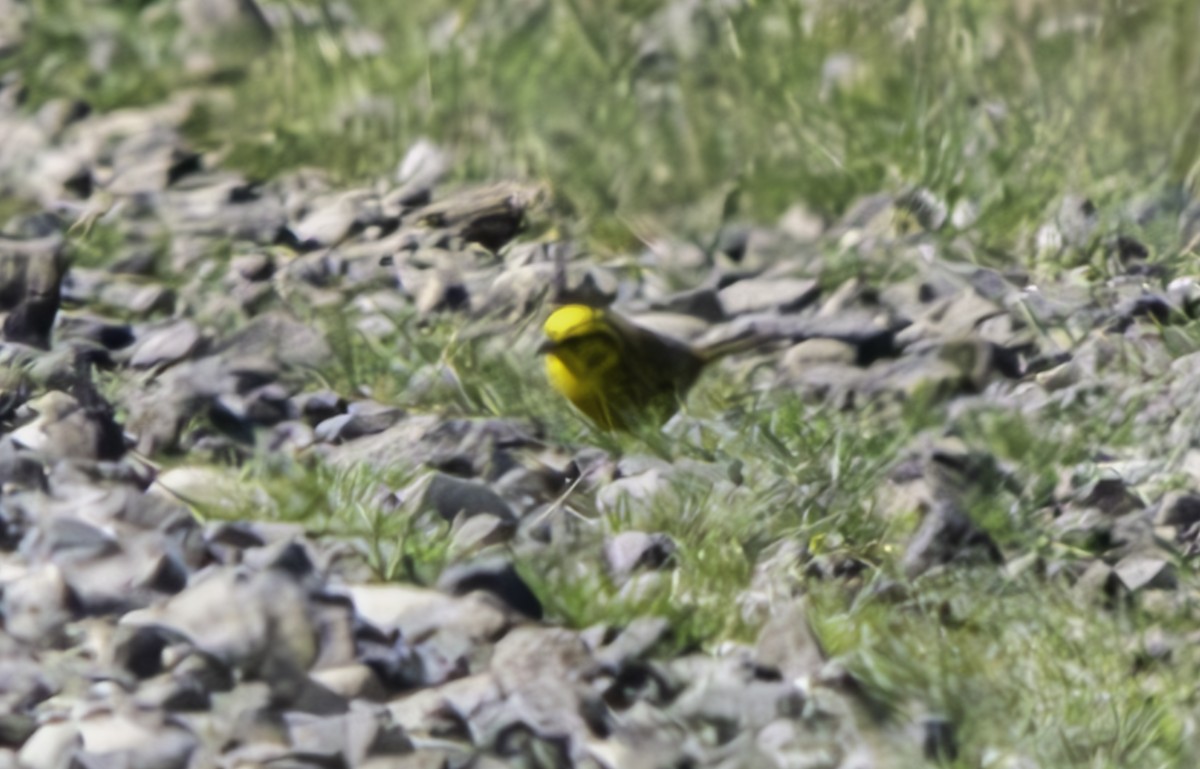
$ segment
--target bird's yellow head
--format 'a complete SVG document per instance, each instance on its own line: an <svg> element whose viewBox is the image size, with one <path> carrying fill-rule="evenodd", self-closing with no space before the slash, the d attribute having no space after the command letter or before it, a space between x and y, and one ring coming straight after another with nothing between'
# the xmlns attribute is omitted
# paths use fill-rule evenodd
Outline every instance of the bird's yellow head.
<svg viewBox="0 0 1200 769"><path fill-rule="evenodd" d="M553 369L556 363L566 368L575 378L593 380L620 364L621 340L603 309L574 304L564 306L554 311L545 322L543 330L547 338L538 350L547 356L548 369L553 384L562 391Z"/></svg>
<svg viewBox="0 0 1200 769"><path fill-rule="evenodd" d="M560 343L571 337L587 334L605 326L605 310L598 308L576 304L570 304L556 309L547 319L542 329L552 343Z"/></svg>

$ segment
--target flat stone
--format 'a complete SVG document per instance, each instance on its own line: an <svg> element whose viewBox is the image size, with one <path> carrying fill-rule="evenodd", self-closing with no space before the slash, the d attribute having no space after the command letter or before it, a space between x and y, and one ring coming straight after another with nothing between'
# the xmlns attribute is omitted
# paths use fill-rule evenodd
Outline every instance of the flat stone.
<svg viewBox="0 0 1200 769"><path fill-rule="evenodd" d="M810 626L804 601L792 600L781 606L774 607L767 622L759 633L755 652L758 663L776 669L786 678L792 680L804 677L811 677L819 673L825 662L825 656Z"/></svg>
<svg viewBox="0 0 1200 769"><path fill-rule="evenodd" d="M336 196L329 200L321 201L300 220L291 226L291 231L297 242L306 248L315 248L328 247L344 240L358 221L358 206L361 198L356 194L350 194Z"/></svg>
<svg viewBox="0 0 1200 769"><path fill-rule="evenodd" d="M397 168L395 176L398 188L389 194L388 198L394 201L398 206L405 207L428 204L433 188L444 178L450 167L450 158L448 153L429 139L421 138L409 147Z"/></svg>
<svg viewBox="0 0 1200 769"><path fill-rule="evenodd" d="M303 675L316 657L318 640L303 592L298 584L277 569L250 575L227 567L211 571L160 607L125 614L120 623L138 626L159 625L173 631L207 653L226 661L234 667L268 682L280 696L296 696L304 684Z"/></svg>
<svg viewBox="0 0 1200 769"><path fill-rule="evenodd" d="M179 361L192 355L198 348L203 337L196 324L188 320L181 320L166 327L154 330L142 337L135 345L130 360L130 365L136 368L147 368Z"/></svg>
<svg viewBox="0 0 1200 769"><path fill-rule="evenodd" d="M457 595L463 595L476 591L488 593L503 601L505 605L531 619L542 619L542 604L517 571L511 562L503 558L490 558L453 566L445 570L438 580L438 587Z"/></svg>
<svg viewBox="0 0 1200 769"><path fill-rule="evenodd" d="M361 664L353 664L340 667L326 668L312 672L313 680L346 699L365 699L376 701L383 699L387 692L381 684L371 666Z"/></svg>
<svg viewBox="0 0 1200 769"><path fill-rule="evenodd" d="M1177 585L1173 566L1165 557L1136 553L1125 557L1113 567L1113 571L1124 586L1131 591L1146 589L1172 589Z"/></svg>
<svg viewBox="0 0 1200 769"><path fill-rule="evenodd" d="M466 480L442 473L433 473L404 492L417 498L416 508L421 511L431 511L447 522L451 522L461 515L467 517L479 514L489 514L503 521L515 521L516 517L509 503L484 484Z"/></svg>
<svg viewBox="0 0 1200 769"><path fill-rule="evenodd" d="M349 404L344 414L339 414L323 421L315 427L315 437L321 441L331 443L343 442L364 436L383 432L398 423L404 416L404 412L399 408L369 401L362 401Z"/></svg>
<svg viewBox="0 0 1200 769"><path fill-rule="evenodd" d="M637 531L625 531L608 538L604 546L605 559L611 574L618 579L624 578L637 569L659 569L669 564L676 549L674 541L667 535L658 533L654 534Z"/></svg>
<svg viewBox="0 0 1200 769"><path fill-rule="evenodd" d="M64 628L73 617L69 607L67 586L60 569L52 564L48 564L4 586L2 605L6 632L16 639L31 644L52 646L61 641Z"/></svg>
<svg viewBox="0 0 1200 769"><path fill-rule="evenodd" d="M459 558L479 552L491 546L510 541L516 533L515 521L487 513L480 513L469 517L456 519L452 525L450 553Z"/></svg>
<svg viewBox="0 0 1200 769"><path fill-rule="evenodd" d="M422 638L440 630L458 629L472 637L482 640L492 638L510 623L499 608L474 596L455 597L436 590L400 585L351 585L344 590L353 600L357 613L372 624L382 629L398 629L405 638Z"/></svg>
<svg viewBox="0 0 1200 769"><path fill-rule="evenodd" d="M798 311L812 303L819 294L819 282L814 279L786 278L748 278L734 283L717 292L725 316L733 316L759 312L776 312L789 313Z"/></svg>
<svg viewBox="0 0 1200 769"><path fill-rule="evenodd" d="M71 721L54 721L41 725L19 750L17 757L18 766L42 769L69 769L72 765L72 756L83 744L79 729Z"/></svg>

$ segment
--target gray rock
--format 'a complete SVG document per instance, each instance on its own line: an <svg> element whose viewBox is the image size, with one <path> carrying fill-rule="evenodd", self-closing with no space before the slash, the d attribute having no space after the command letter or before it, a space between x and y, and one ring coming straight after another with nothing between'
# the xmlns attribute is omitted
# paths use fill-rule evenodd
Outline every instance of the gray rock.
<svg viewBox="0 0 1200 769"><path fill-rule="evenodd" d="M329 443L349 441L363 436L381 433L399 422L404 416L404 412L396 407L369 401L360 401L349 404L346 413L331 417L315 426L315 436L318 440Z"/></svg>
<svg viewBox="0 0 1200 769"><path fill-rule="evenodd" d="M352 192L333 196L328 199L315 201L303 217L289 228L296 241L302 248L311 249L334 246L346 239L354 228L361 225L360 216L368 199L368 193Z"/></svg>
<svg viewBox="0 0 1200 769"><path fill-rule="evenodd" d="M1174 567L1165 557L1146 553L1134 553L1124 558L1113 567L1114 574L1129 591L1136 591L1146 589L1173 589L1177 583Z"/></svg>
<svg viewBox="0 0 1200 769"><path fill-rule="evenodd" d="M1076 503L1083 507L1095 508L1105 515L1116 517L1141 509L1143 505L1142 501L1120 477L1102 478L1090 483L1080 491Z"/></svg>
<svg viewBox="0 0 1200 769"><path fill-rule="evenodd" d="M362 769L442 769L449 766L455 766L456 762L465 760L464 751L459 751L442 748L424 748L407 755L399 756L382 756L369 758L361 765ZM475 767L483 767L485 759L473 760L471 765Z"/></svg>
<svg viewBox="0 0 1200 769"><path fill-rule="evenodd" d="M202 651L224 661L247 676L268 681L274 696L285 701L299 696L306 683L304 673L317 657L317 636L304 595L293 579L275 570L249 575L237 569L218 568L205 575L161 606L128 614L120 622L136 626L159 625L176 633Z"/></svg>
<svg viewBox="0 0 1200 769"><path fill-rule="evenodd" d="M712 323L720 322L727 319L726 310L717 291L709 287L701 287L671 294L652 304L653 310L693 316Z"/></svg>
<svg viewBox="0 0 1200 769"><path fill-rule="evenodd" d="M903 564L905 572L910 578L914 578L937 566L955 562L964 563L997 563L1002 561L1002 556L998 548L987 533L975 526L958 507L957 503L949 501L938 501L930 512L926 514L920 526L905 549Z"/></svg>
<svg viewBox="0 0 1200 769"><path fill-rule="evenodd" d="M484 475L491 468L503 467L499 462L506 453L537 444L528 424L517 420L481 419L445 419L427 415L418 415L409 417L384 432L348 443L330 452L329 461L338 466L365 464L377 468L430 466L451 471L456 475ZM411 502L421 498L423 488L428 481L418 481L403 498ZM502 509L493 509L486 505L480 512L488 512L507 518ZM503 453L498 450L499 445L505 447Z"/></svg>
<svg viewBox="0 0 1200 769"><path fill-rule="evenodd" d="M447 152L428 139L422 138L409 147L397 168L395 176L399 186L387 196L399 207L424 205L430 202L432 190L444 178L450 167L450 158Z"/></svg>
<svg viewBox="0 0 1200 769"><path fill-rule="evenodd" d="M364 707L354 709L343 715L328 717L314 717L303 714L289 714L286 719L291 746L295 750L310 756L320 756L332 761L340 760L347 766L360 766L369 754L373 753L377 743L384 747L387 754L411 753L412 745L402 733L389 725L388 712Z"/></svg>
<svg viewBox="0 0 1200 769"><path fill-rule="evenodd" d="M208 711L212 705L212 699L209 692L198 679L188 676L164 676L145 683L138 688L135 701L138 707L147 710L182 712Z"/></svg>
<svg viewBox="0 0 1200 769"><path fill-rule="evenodd" d="M514 237L524 225L526 211L540 199L544 192L540 188L507 183L465 190L450 197L424 207L415 213L417 220L428 227L445 230L470 243L476 243L492 251L497 251Z"/></svg>
<svg viewBox="0 0 1200 769"><path fill-rule="evenodd" d="M225 238L236 241L259 243L272 243L286 223L286 211L282 200L274 189L255 187L234 173L219 178L197 179L190 185L177 185L162 195L163 203L162 216L174 235L171 245L171 264L176 271L185 272L203 262L211 253L211 238Z"/></svg>
<svg viewBox="0 0 1200 769"><path fill-rule="evenodd" d="M82 746L82 739L79 730L75 724L69 721L52 721L41 725L21 747L17 756L17 766L41 769L69 769L72 765L72 757Z"/></svg>
<svg viewBox="0 0 1200 769"><path fill-rule="evenodd" d="M0 55L13 52L19 45L24 38L26 25L30 14L29 9L19 3L5 1L0 7L3 12L0 16L4 21L0 22Z"/></svg>
<svg viewBox="0 0 1200 769"><path fill-rule="evenodd" d="M330 390L320 390L296 395L292 400L294 409L297 414L311 424L316 424L327 419L344 412L347 403L338 394Z"/></svg>
<svg viewBox="0 0 1200 769"><path fill-rule="evenodd" d="M941 229L949 217L949 210L945 202L928 189L924 188L914 188L897 197L895 204L896 208L910 214L922 230L929 232L934 232Z"/></svg>
<svg viewBox="0 0 1200 769"><path fill-rule="evenodd" d="M1089 200L1073 194L1067 194L1061 200L1054 222L1065 243L1076 248L1082 248L1089 244L1099 224L1099 218L1096 206Z"/></svg>
<svg viewBox="0 0 1200 769"><path fill-rule="evenodd" d="M486 513L480 513L469 517L459 517L454 520L451 530L450 554L458 558L475 554L491 546L510 541L516 532L516 526L513 520Z"/></svg>
<svg viewBox="0 0 1200 769"><path fill-rule="evenodd" d="M805 203L798 203L789 207L781 216L778 223L781 231L799 243L810 243L816 241L821 235L825 228L825 220L814 212Z"/></svg>
<svg viewBox="0 0 1200 769"><path fill-rule="evenodd" d="M419 314L426 315L436 312L460 310L468 308L471 300L469 290L465 283L457 276L441 270L432 270L430 275L423 282L416 295L414 304Z"/></svg>
<svg viewBox="0 0 1200 769"><path fill-rule="evenodd" d="M217 345L213 352L225 360L233 362L268 361L285 368L296 367L310 368L319 366L327 360L331 353L329 344L315 328L278 314L269 314L254 319Z"/></svg>
<svg viewBox="0 0 1200 769"><path fill-rule="evenodd" d="M857 352L854 346L834 339L810 339L801 342L787 349L781 357L781 367L798 375L811 366L829 364L854 365L857 358Z"/></svg>
<svg viewBox="0 0 1200 769"><path fill-rule="evenodd" d="M131 115L130 131L114 148L111 160L111 177L105 186L112 195L133 197L140 195L150 196L165 189L174 181L198 164L197 156L183 146L182 139L174 129L155 122L145 114Z"/></svg>
<svg viewBox="0 0 1200 769"><path fill-rule="evenodd" d="M754 732L764 727L780 716L798 716L806 704L803 693L791 682L755 679L752 667L733 659L726 658L683 677L690 680L690 685L670 707L669 712L695 728L715 730L722 741L743 731Z"/></svg>
<svg viewBox="0 0 1200 769"><path fill-rule="evenodd" d="M897 333L897 343L907 345L922 339L932 338L947 339L962 339L968 337L985 321L1005 313L1003 308L972 290L958 292L935 302L910 326Z"/></svg>
<svg viewBox="0 0 1200 769"><path fill-rule="evenodd" d="M4 340L44 349L49 347L50 335L61 301L61 286L66 270L63 237L57 234L34 240L17 240L0 236L0 313L4 313L2 329Z"/></svg>
<svg viewBox="0 0 1200 769"><path fill-rule="evenodd" d="M365 699L371 701L379 701L385 698L387 693L371 666L364 664L353 664L340 667L330 667L314 671L311 676L313 680L346 700Z"/></svg>
<svg viewBox="0 0 1200 769"><path fill-rule="evenodd" d="M450 596L440 591L401 585L350 585L345 590L351 598L359 615L374 626L386 630L398 630L404 638L426 638L437 632L458 632L481 642L496 638L510 623L504 612L493 603L471 595L460 597Z"/></svg>
<svg viewBox="0 0 1200 769"><path fill-rule="evenodd" d="M313 592L309 598L319 638L319 654L314 663L314 669L350 666L356 661L356 619L353 604L347 597L323 592ZM313 563L302 564L308 569L306 582L312 585L312 591L323 590L323 575L317 572ZM287 557L277 557L273 559L279 568L284 568L298 576L300 564L294 563L300 556L293 555L290 559L293 563L289 563ZM307 560L304 550L300 550L301 555ZM300 543L291 543L296 547Z"/></svg>
<svg viewBox="0 0 1200 769"><path fill-rule="evenodd" d="M513 630L496 644L490 668L497 685L506 698L505 708L491 724L481 724L481 730L491 734L484 737L485 744L496 744L501 751L506 743L515 748L524 741L528 750L537 747L528 743L548 741L559 746L566 756L579 756L592 733L591 718L579 675L590 662L587 649L574 634L564 630L549 628L520 627ZM509 743L514 737L521 742Z"/></svg>
<svg viewBox="0 0 1200 769"><path fill-rule="evenodd" d="M516 516L507 502L487 486L480 483L465 480L441 473L431 473L398 494L418 512L432 512L447 522L452 522L460 516L467 517L480 514L487 514L509 522L516 521Z"/></svg>
<svg viewBox="0 0 1200 769"><path fill-rule="evenodd" d="M1200 495L1184 492L1174 491L1168 493L1160 500L1154 522L1155 526L1175 526L1181 528L1186 528L1194 525L1200 521Z"/></svg>
<svg viewBox="0 0 1200 769"><path fill-rule="evenodd" d="M500 702L503 696L490 673L480 673L448 681L439 685L414 691L389 702L387 708L396 724L410 733L423 734L440 731L444 733L451 733L456 725L460 729L471 720L472 716Z"/></svg>
<svg viewBox="0 0 1200 769"><path fill-rule="evenodd" d="M670 638L673 631L670 623L666 618L651 616L644 616L635 618L608 643L594 652L594 658L597 665L611 671L624 671L632 664L643 662L659 645Z"/></svg>
<svg viewBox="0 0 1200 769"><path fill-rule="evenodd" d="M129 280L119 280L114 278L99 285L96 301L111 308L118 308L135 316L145 316L156 313L172 313L177 298L174 291L164 285L139 283Z"/></svg>
<svg viewBox="0 0 1200 769"><path fill-rule="evenodd" d="M840 341L853 346L857 352L857 362L864 365L894 354L896 350L895 334L908 323L904 320L891 317L886 312L855 310L831 316L786 315L778 316L771 314L747 315L736 319L725 326L717 329L696 342L701 347L716 346L740 338L783 340L798 342L810 339L830 339Z"/></svg>
<svg viewBox="0 0 1200 769"><path fill-rule="evenodd" d="M115 459L124 452L124 445L117 426L107 405L99 402L86 406L74 397L63 392L52 390L39 398L25 404L24 409L37 417L11 433L11 439L17 445L50 457L90 460Z"/></svg>
<svg viewBox="0 0 1200 769"><path fill-rule="evenodd" d="M149 493L169 502L180 502L209 514L224 513L238 516L248 510L269 511L276 505L264 489L256 484L246 482L218 468L178 466L160 474L149 489Z"/></svg>
<svg viewBox="0 0 1200 769"><path fill-rule="evenodd" d="M670 481L671 473L669 469L653 467L642 472L617 479L603 486L596 495L596 508L603 512L613 512L621 510L632 504L645 503L658 495L670 492L672 488Z"/></svg>
<svg viewBox="0 0 1200 769"><path fill-rule="evenodd" d="M614 578L621 580L638 569L660 569L669 564L676 549L675 543L667 534L652 534L636 531L625 531L608 538L605 543L604 552L607 565Z"/></svg>
<svg viewBox="0 0 1200 769"><path fill-rule="evenodd" d="M230 266L233 272L245 280L253 282L268 280L275 272L275 261L271 254L263 252L255 252L236 257L232 260Z"/></svg>
<svg viewBox="0 0 1200 769"><path fill-rule="evenodd" d="M770 618L760 631L755 650L756 660L760 665L778 670L785 679L792 680L817 676L825 662L825 655L809 624L806 605L801 601L794 600L776 608L770 613Z"/></svg>
<svg viewBox="0 0 1200 769"><path fill-rule="evenodd" d="M833 738L822 735L812 736L801 725L790 719L778 719L768 724L757 733L754 746L761 755L747 760L761 760L764 766L784 767L841 768L848 766L841 759L842 748ZM749 753L748 749L738 752ZM868 766L878 765L873 762Z"/></svg>
<svg viewBox="0 0 1200 769"><path fill-rule="evenodd" d="M193 355L200 346L202 339L200 329L190 320L181 320L143 335L134 347L130 359L130 365L136 368L149 368L160 365L173 363Z"/></svg>
<svg viewBox="0 0 1200 769"><path fill-rule="evenodd" d="M175 9L188 40L195 41L203 39L213 40L244 29L249 26L265 34L269 32L268 20L256 3L243 0L182 0Z"/></svg>
<svg viewBox="0 0 1200 769"><path fill-rule="evenodd" d="M52 564L47 564L11 582L3 583L3 598L2 603L5 631L14 638L25 643L49 647L55 646L63 641L65 625L73 619L67 585L60 569Z"/></svg>
<svg viewBox="0 0 1200 769"><path fill-rule="evenodd" d="M59 341L77 340L111 350L124 349L135 342L134 330L127 324L96 316L59 314Z"/></svg>
<svg viewBox="0 0 1200 769"><path fill-rule="evenodd" d="M189 765L189 761L197 746L197 738L187 730L153 714L146 716L111 713L94 715L78 721L86 756L99 758L104 761L113 761L112 765L145 767L149 769L183 769Z"/></svg>
<svg viewBox="0 0 1200 769"><path fill-rule="evenodd" d="M979 392L997 375L1000 368L994 349L990 345L970 339L961 339L936 344L929 348L895 361L881 361L870 368L865 374L860 385L862 390L871 394L886 392L895 393L908 397L931 393L944 397L963 392Z"/></svg>
<svg viewBox="0 0 1200 769"><path fill-rule="evenodd" d="M187 583L187 568L177 553L169 552L159 537L149 533L126 537L121 540L91 534L84 529L85 524L74 522L69 536L75 541L56 543L59 549L56 557L80 613L91 614L126 611L148 605L163 594L177 592Z"/></svg>
<svg viewBox="0 0 1200 769"><path fill-rule="evenodd" d="M540 602L510 561L502 558L489 558L450 567L438 579L439 588L456 595L464 595L478 590L496 597L511 609L535 620L542 618L542 607Z"/></svg>

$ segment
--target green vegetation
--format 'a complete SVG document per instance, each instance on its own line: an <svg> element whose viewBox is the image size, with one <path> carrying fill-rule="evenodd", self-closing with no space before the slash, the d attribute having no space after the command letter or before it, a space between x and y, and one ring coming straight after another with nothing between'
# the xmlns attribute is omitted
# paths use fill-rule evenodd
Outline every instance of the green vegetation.
<svg viewBox="0 0 1200 769"><path fill-rule="evenodd" d="M329 168L348 180L387 176L414 140L427 134L456 152L459 178L529 178L549 181L573 228L611 247L630 243L629 221L651 216L707 234L732 183L739 185L739 215L766 221L797 201L833 217L861 195L920 184L952 204L969 200L979 208L976 230L988 247L1007 253L1065 190L1082 192L1110 215L1136 194L1170 197L1193 180L1200 142L1194 93L1200 85L1200 66L1190 43L1200 10L1188 0L1019 2L882 0L846 3L754 2L697 4L693 13L664 14L658 2L443 0L350 4L382 47L374 54L350 34L333 7L310 2L279 5L289 19L266 50L237 36L209 43L224 68L189 75L177 19L159 3L101 7L78 0L34 0L31 40L7 66L23 71L35 104L60 95L83 98L100 108L148 102L213 79L229 85L232 101L214 100L193 114L194 139L262 178L303 164Z"/></svg>

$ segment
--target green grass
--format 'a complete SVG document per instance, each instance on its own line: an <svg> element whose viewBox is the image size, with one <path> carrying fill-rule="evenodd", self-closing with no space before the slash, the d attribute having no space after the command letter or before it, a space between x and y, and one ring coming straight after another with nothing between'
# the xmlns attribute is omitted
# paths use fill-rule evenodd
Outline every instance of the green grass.
<svg viewBox="0 0 1200 769"><path fill-rule="evenodd" d="M974 232L988 248L1008 253L1067 189L1092 197L1112 227L1129 225L1117 209L1137 193L1171 200L1176 190L1193 182L1200 140L1194 104L1184 96L1200 86L1200 64L1183 31L1200 24L1200 10L1186 0L1028 3L1029 12L984 0L954 0L936 5L905 0L845 3L754 2L723 11L700 10L690 23L665 23L656 2L535 1L515 7L497 0L413 1L400 5L362 1L352 4L365 27L381 36L385 54L356 56L332 9L316 2L295 2L326 23L285 25L261 57L235 56L257 47L236 39L212 44L237 75L221 74L234 96L231 108L212 101L191 122L196 143L227 152L230 160L260 178L303 165L320 165L349 180L386 176L417 137L429 135L455 152L458 178L520 177L549 180L572 228L611 248L631 244L628 218L653 217L703 234L720 215L723 197L712 194L737 182L739 217L767 221L798 201L832 218L863 194L923 185L950 204L969 199L980 208ZM152 101L194 83L172 42L179 22L159 7L76 5L68 15L47 0L37 0L31 41L3 66L23 72L36 104L55 96L86 98L100 108ZM114 40L115 55L102 71L86 54L97 27ZM1170 252L1175 244L1151 222L1154 250Z"/></svg>
<svg viewBox="0 0 1200 769"><path fill-rule="evenodd" d="M977 572L953 575L928 585L899 603L866 595L848 599L841 590L819 588L813 592L817 633L823 644L894 714L922 707L959 725L961 743L972 747L954 766L977 766L980 755L1019 756L1045 766L1186 766L1195 754L1195 743L1187 734L1196 703L1191 689L1172 684L1174 675L1194 675L1199 660L1189 648L1164 661L1145 657L1146 635L1162 629L1162 619L1135 606L1112 611L1073 593L1060 582L1033 578L1005 579ZM1186 613L1176 618L1170 632L1187 627Z"/></svg>

